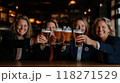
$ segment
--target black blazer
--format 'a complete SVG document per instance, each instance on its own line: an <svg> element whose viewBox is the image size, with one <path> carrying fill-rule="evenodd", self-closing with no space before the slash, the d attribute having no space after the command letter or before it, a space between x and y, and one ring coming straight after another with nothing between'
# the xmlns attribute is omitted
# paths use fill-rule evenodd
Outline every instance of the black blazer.
<svg viewBox="0 0 120 83"><path fill-rule="evenodd" d="M17 48L22 48L22 55L20 60L29 60L30 56L27 56L30 54L27 54L30 46L30 39L18 40L16 36L16 35L11 32L8 32L4 34L2 41L0 45L0 60L5 61L14 61L16 57L17 52Z"/></svg>
<svg viewBox="0 0 120 83"><path fill-rule="evenodd" d="M32 46L32 51L33 49L32 56L33 57L32 60L35 61L49 61L50 57L50 46L46 46L43 50L40 49L40 45L42 44L36 44ZM60 53L61 49L60 51L61 45L53 45L53 61L56 61L61 60L60 57Z"/></svg>

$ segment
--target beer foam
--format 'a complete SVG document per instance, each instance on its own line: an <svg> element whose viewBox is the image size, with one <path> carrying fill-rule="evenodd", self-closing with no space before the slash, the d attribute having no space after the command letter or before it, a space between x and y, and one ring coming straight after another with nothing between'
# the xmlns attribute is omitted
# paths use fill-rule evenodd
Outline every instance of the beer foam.
<svg viewBox="0 0 120 83"><path fill-rule="evenodd" d="M62 28L56 28L55 31L62 31Z"/></svg>
<svg viewBox="0 0 120 83"><path fill-rule="evenodd" d="M64 32L72 32L72 30L64 30Z"/></svg>
<svg viewBox="0 0 120 83"><path fill-rule="evenodd" d="M42 32L46 33L50 33L50 30L48 30L42 29Z"/></svg>
<svg viewBox="0 0 120 83"><path fill-rule="evenodd" d="M82 33L82 31L80 30L74 30L74 33Z"/></svg>

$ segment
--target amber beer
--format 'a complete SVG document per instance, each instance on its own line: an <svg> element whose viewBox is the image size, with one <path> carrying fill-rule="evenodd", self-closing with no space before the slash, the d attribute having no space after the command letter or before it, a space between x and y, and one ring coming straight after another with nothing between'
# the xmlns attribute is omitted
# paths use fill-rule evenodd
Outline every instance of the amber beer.
<svg viewBox="0 0 120 83"><path fill-rule="evenodd" d="M80 30L74 30L73 33L75 40L75 45L78 47L82 45L82 43L78 43L77 40L76 42L77 36L82 35L82 31Z"/></svg>
<svg viewBox="0 0 120 83"><path fill-rule="evenodd" d="M56 44L61 44L62 42L61 43L62 33L62 28L56 28L54 31L54 33L56 37Z"/></svg>
<svg viewBox="0 0 120 83"><path fill-rule="evenodd" d="M72 30L66 30L68 29L64 30L63 29L63 33L65 37L64 45L70 45L71 36L72 32Z"/></svg>
<svg viewBox="0 0 120 83"><path fill-rule="evenodd" d="M49 44L49 40L50 30L48 30L42 29L41 34L45 36L48 42L45 44L41 44L44 45L48 46Z"/></svg>

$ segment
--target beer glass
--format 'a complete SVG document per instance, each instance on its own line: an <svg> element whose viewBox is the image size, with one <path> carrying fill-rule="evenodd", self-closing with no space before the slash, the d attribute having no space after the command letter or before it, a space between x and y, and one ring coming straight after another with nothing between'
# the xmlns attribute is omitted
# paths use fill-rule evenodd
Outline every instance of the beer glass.
<svg viewBox="0 0 120 83"><path fill-rule="evenodd" d="M77 36L82 35L82 31L80 30L75 29L74 28L73 33L75 39L75 43L76 47L78 47L82 45L83 44L76 41L77 37Z"/></svg>
<svg viewBox="0 0 120 83"><path fill-rule="evenodd" d="M53 30L55 31L54 32L56 39L56 44L61 44L63 42L61 41L62 35L62 28L57 28Z"/></svg>
<svg viewBox="0 0 120 83"><path fill-rule="evenodd" d="M43 45L49 46L49 40L50 30L42 29L41 34L45 36L48 42L41 45Z"/></svg>
<svg viewBox="0 0 120 83"><path fill-rule="evenodd" d="M65 37L65 40L63 44L66 45L70 45L70 43L72 31L71 29L65 29L64 28L63 33Z"/></svg>

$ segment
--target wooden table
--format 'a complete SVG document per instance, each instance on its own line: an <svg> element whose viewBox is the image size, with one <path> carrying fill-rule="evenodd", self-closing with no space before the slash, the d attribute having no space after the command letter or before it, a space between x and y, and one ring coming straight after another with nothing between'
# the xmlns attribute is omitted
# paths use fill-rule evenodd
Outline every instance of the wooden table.
<svg viewBox="0 0 120 83"><path fill-rule="evenodd" d="M94 62L90 62L86 61L87 62L83 61L85 62L70 61L50 61L52 62L46 61L6 61L2 62L1 60L0 65L0 67L120 67L120 64L116 65L118 64L106 64Z"/></svg>

